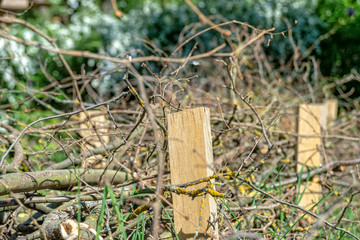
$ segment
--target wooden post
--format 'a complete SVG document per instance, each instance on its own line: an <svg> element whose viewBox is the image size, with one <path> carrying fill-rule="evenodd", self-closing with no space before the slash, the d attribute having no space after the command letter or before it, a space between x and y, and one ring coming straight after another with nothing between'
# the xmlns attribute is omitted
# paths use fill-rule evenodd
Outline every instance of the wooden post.
<svg viewBox="0 0 360 240"><path fill-rule="evenodd" d="M316 136L318 136L321 134L321 126L325 121L321 119L326 119L326 114L322 113L325 108L323 104L312 104L308 105L304 104L299 105L298 124L298 134L300 135L298 139L297 152L297 159L298 163L297 170L299 173L304 164L310 167L319 167L321 163L321 156L318 150L321 144L321 138ZM313 180L308 182L303 196L299 203L300 206L309 209L316 203L320 200L321 185L318 183L318 179L314 178ZM305 186L303 183L300 188L300 194L304 191ZM307 170L305 167L303 170L303 174L307 174ZM305 135L316 135L313 137L305 137ZM308 220L311 218L307 218Z"/></svg>
<svg viewBox="0 0 360 240"><path fill-rule="evenodd" d="M325 103L327 107L327 125L328 127L333 124L337 117L338 107L338 101L335 99L329 99L325 101Z"/></svg>
<svg viewBox="0 0 360 240"><path fill-rule="evenodd" d="M210 123L210 112L208 108L201 107L167 115L168 127L169 152L170 160L171 184L180 184L185 183L212 175L213 156ZM173 194L174 222L176 231L180 239L193 239L195 233L200 224L201 197L193 199L189 196ZM205 202L203 208L199 233L200 238L206 235L209 240L211 236L218 236L217 231L217 226L209 226L208 220L212 222L216 216L216 203L212 196L206 195ZM198 189L204 187L206 183L187 188L189 190Z"/></svg>
<svg viewBox="0 0 360 240"><path fill-rule="evenodd" d="M27 0L2 0L0 6L1 9L14 10L23 10L29 7L29 1Z"/></svg>

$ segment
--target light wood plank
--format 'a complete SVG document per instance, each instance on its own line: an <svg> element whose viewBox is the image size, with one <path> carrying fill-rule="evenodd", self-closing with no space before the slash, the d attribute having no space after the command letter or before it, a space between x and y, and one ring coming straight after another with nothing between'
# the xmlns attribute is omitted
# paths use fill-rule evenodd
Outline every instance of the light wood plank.
<svg viewBox="0 0 360 240"><path fill-rule="evenodd" d="M172 184L180 184L189 182L201 178L208 177L213 173L211 169L213 162L212 142L210 124L210 112L208 108L201 107L167 115L170 164L171 178ZM193 199L188 196L173 194L174 219L175 229L181 239L192 239L199 225L201 202L201 197ZM206 232L208 226L208 220L212 221L216 215L216 203L212 196L207 195L205 200L199 238L205 234L217 236L217 226L213 230L211 226ZM189 190L199 189L203 187L207 184L204 183L199 185L187 188Z"/></svg>
<svg viewBox="0 0 360 240"><path fill-rule="evenodd" d="M323 104L312 104L308 105L304 104L299 105L298 124L298 134L306 136L315 136L313 137L298 137L297 154L297 159L298 163L297 170L299 173L304 164L310 167L319 167L321 164L321 156L319 150L321 143L321 139L319 136L321 133L321 126L324 122L323 120L325 115L324 110L325 108ZM321 185L318 183L318 179L314 178L311 182L310 180L306 187L305 192L302 198L299 203L300 206L309 209L316 203L320 200ZM300 194L304 189L305 185L300 186ZM302 174L307 174L307 170L305 167ZM307 218L308 220L311 218Z"/></svg>
<svg viewBox="0 0 360 240"><path fill-rule="evenodd" d="M27 0L2 0L0 4L0 8L2 9L13 10L23 10L29 7L29 1Z"/></svg>
<svg viewBox="0 0 360 240"><path fill-rule="evenodd" d="M337 119L338 105L338 101L335 99L329 99L325 101L325 103L327 107L327 125L328 127L333 124L336 119Z"/></svg>

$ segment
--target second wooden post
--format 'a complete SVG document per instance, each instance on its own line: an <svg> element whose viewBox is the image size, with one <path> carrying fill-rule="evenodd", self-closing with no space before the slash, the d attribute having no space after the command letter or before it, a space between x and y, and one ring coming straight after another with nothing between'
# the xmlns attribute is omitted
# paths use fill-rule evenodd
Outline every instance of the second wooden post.
<svg viewBox="0 0 360 240"><path fill-rule="evenodd" d="M321 104L301 104L299 108L298 131L299 136L298 140L297 151L297 159L298 163L297 168L299 173L302 168L303 170L303 175L307 175L307 169L303 166L305 165L309 167L319 167L321 164L321 156L319 150L321 143L321 137L320 139L322 125L326 125L326 114L322 114L325 105ZM303 183L300 188L300 193L304 193L299 203L300 206L309 209L320 200L321 186L318 182L318 178L313 178L315 179L309 181L306 186ZM310 220L309 216L307 219Z"/></svg>
<svg viewBox="0 0 360 240"><path fill-rule="evenodd" d="M171 180L171 184L181 184L210 176L212 173L211 167L213 164L213 158L211 132L210 125L210 112L208 108L201 107L167 115L168 125L168 132ZM199 232L199 237L210 236L216 235L217 227L209 225L208 221L212 222L216 216L216 203L212 196L207 195L203 207L201 197L193 199L189 196L172 194L173 199L174 219L175 229L180 239L193 239L196 230L200 225ZM205 183L188 188L188 190L198 189L204 187L207 183ZM200 213L202 208L202 215Z"/></svg>

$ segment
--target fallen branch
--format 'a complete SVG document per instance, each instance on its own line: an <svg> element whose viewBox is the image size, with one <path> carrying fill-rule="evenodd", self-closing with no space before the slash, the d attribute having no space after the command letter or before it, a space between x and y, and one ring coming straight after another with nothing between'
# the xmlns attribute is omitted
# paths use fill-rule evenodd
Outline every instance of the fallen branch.
<svg viewBox="0 0 360 240"><path fill-rule="evenodd" d="M322 173L324 173L332 169L333 168L340 166L349 166L356 165L360 164L360 158L352 160L336 161L331 162L322 167L312 170L308 173L306 173L304 172L301 177L302 180L306 180L308 177L309 174L310 179L313 177ZM294 177L289 179L281 181L281 184L280 182L276 182L270 186L276 188L280 186L283 186L293 184L297 182L298 182L298 177Z"/></svg>
<svg viewBox="0 0 360 240"><path fill-rule="evenodd" d="M8 194L11 192L16 193L33 191L45 189L61 189L68 188L72 186L77 184L78 180L76 174L81 177L83 181L90 185L98 185L100 184L99 180L101 175L106 179L110 180L114 184L124 183L127 180L134 179L130 174L113 170L110 170L104 173L104 170L91 170L77 169L76 172L72 169L67 170L58 170L44 171L21 173L17 173L5 174L1 176L0 181L0 195Z"/></svg>

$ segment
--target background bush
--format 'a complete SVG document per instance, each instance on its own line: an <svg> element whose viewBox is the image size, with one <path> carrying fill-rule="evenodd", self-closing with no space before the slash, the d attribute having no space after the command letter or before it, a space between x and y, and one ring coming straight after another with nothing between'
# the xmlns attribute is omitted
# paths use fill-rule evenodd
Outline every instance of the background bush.
<svg viewBox="0 0 360 240"><path fill-rule="evenodd" d="M117 1L119 8L124 11L124 16L120 19L114 16L113 9L102 1L96 0L83 1L73 0L64 1L51 0L51 7L29 12L26 16L26 20L37 26L50 36L58 39L57 43L60 48L68 49L85 50L115 57L124 57L127 53L133 56L154 55L169 55L175 48L182 30L186 26L197 23L198 30L205 29L208 25L198 23L200 18L182 1ZM358 1L349 0L311 1L278 1L272 0L242 1L233 0L221 1L212 0L206 1L193 1L200 10L214 22L219 23L228 20L239 20L260 28L267 28L276 27L277 31L281 31L287 28L286 19L291 25L296 19L298 23L292 30L294 41L299 48L300 52L304 52L321 36L337 26L337 32L317 46L314 53L320 61L322 73L327 76L341 76L350 72L352 68L358 69L358 64L360 49L358 45L360 34L357 30L360 26L358 14L359 6ZM4 76L2 80L10 90L15 88L11 80L11 73L16 77L22 76L26 70L34 88L40 88L48 83L37 64L52 60L57 55L31 47L27 47L11 42L12 47L17 56L23 56L10 62L0 60L4 70ZM289 60L293 53L293 49L288 38L279 36L272 39L270 45L265 50L271 60L283 64ZM199 44L195 53L209 51L225 41L216 31L209 31L186 45L181 53L183 57L189 53L196 40ZM97 80L92 82L93 87L97 88L102 96L113 95L122 88L121 84L122 74L116 74L111 77L106 75L101 85ZM67 57L68 62L76 73L80 73L83 63L86 70L92 70L100 66L92 59ZM61 79L69 75L60 61L56 60L56 64L47 65L47 70L55 79ZM24 39L29 39L47 44L29 30L16 25L10 32ZM114 64L105 62L100 73L102 74L114 68ZM358 82L352 82L350 87L354 86L360 91ZM154 71L159 71L162 66L152 66ZM13 98L10 93L6 100L11 102ZM353 9L353 15L349 17L349 9ZM4 42L0 41L0 47L4 48ZM182 34L189 34L190 28ZM40 61L31 61L34 57Z"/></svg>

